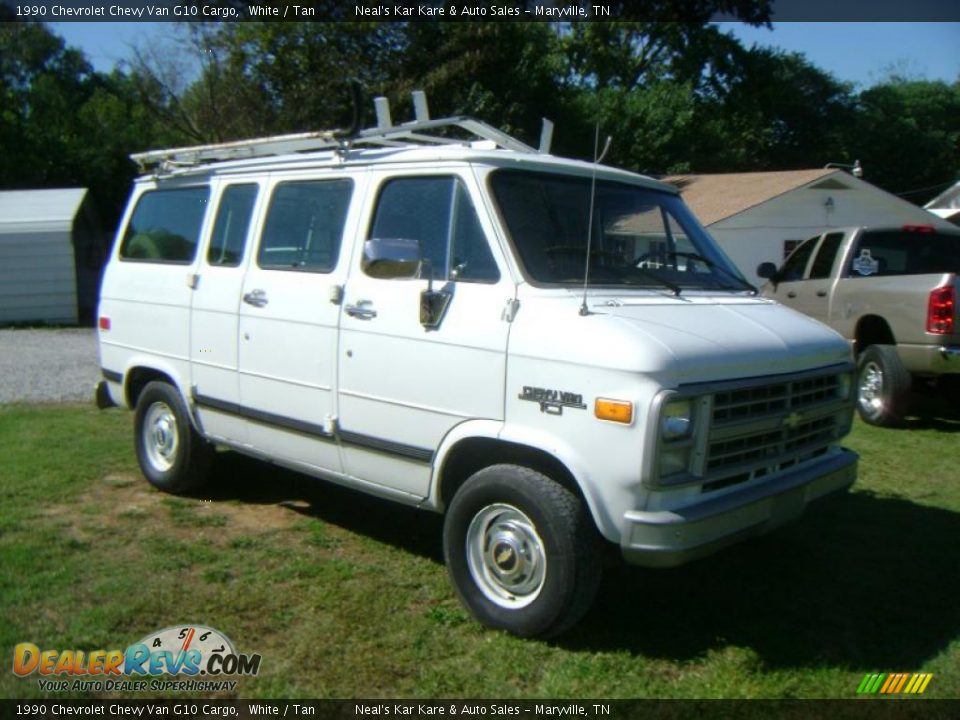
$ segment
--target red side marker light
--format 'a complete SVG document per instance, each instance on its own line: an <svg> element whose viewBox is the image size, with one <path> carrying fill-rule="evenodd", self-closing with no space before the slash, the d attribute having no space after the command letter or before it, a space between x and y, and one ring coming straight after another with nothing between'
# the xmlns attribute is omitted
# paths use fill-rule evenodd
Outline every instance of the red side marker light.
<svg viewBox="0 0 960 720"><path fill-rule="evenodd" d="M111 321L109 317L101 316L99 319L99 327L101 330L108 331L111 329Z"/></svg>

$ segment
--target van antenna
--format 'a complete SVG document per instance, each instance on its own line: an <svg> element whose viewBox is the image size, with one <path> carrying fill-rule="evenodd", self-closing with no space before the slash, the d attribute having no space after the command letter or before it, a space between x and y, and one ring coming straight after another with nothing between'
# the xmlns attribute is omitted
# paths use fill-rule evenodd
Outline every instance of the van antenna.
<svg viewBox="0 0 960 720"><path fill-rule="evenodd" d="M607 136L603 149L598 156L599 134L600 126L598 121L595 127L594 157L592 170L587 242L584 278L583 298L579 313L582 317L590 314L587 304L587 294L592 246L593 223L596 192L597 167L606 155L609 149L612 140L611 136Z"/></svg>

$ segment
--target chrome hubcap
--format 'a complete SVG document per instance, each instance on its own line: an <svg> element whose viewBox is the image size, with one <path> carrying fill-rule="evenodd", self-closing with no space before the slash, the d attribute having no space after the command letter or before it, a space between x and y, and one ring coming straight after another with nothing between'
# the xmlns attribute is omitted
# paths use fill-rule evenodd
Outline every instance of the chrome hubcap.
<svg viewBox="0 0 960 720"><path fill-rule="evenodd" d="M170 407L162 402L155 402L148 409L145 416L142 432L144 448L148 459L152 467L158 471L163 472L170 470L176 460L178 449L178 431L176 418Z"/></svg>
<svg viewBox="0 0 960 720"><path fill-rule="evenodd" d="M515 507L505 504L495 504L483 508L473 519L468 529L466 539L468 566L474 581L486 597L499 606L512 609L522 608L534 601L542 590L546 573L546 559L542 542L531 519Z"/></svg>
<svg viewBox="0 0 960 720"><path fill-rule="evenodd" d="M868 362L863 368L860 374L858 400L861 410L869 417L875 417L881 414L884 408L883 393L883 373L881 367L874 362Z"/></svg>

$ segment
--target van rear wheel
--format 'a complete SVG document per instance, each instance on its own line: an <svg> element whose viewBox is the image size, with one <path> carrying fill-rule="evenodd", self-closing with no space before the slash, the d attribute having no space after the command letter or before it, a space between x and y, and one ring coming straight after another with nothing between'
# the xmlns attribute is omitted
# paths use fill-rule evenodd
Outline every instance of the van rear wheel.
<svg viewBox="0 0 960 720"><path fill-rule="evenodd" d="M599 583L601 566L597 557L597 534L583 502L577 495L539 472L515 465L495 465L475 473L456 494L447 512L444 528L444 552L450 578L463 603L480 623L524 637L549 637L562 633L583 617L593 600Z"/></svg>
<svg viewBox="0 0 960 720"><path fill-rule="evenodd" d="M147 384L137 400L134 422L134 439L137 457L141 470L148 481L162 491L177 494L184 493L199 489L207 479L214 449L193 428L186 408L177 390L167 382L155 381Z"/></svg>

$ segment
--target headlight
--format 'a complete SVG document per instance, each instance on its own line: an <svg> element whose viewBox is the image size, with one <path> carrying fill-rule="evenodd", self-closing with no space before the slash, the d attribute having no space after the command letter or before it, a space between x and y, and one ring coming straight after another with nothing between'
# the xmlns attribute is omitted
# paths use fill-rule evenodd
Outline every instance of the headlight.
<svg viewBox="0 0 960 720"><path fill-rule="evenodd" d="M690 458L690 447L682 447L678 448L665 449L661 452L660 461L660 476L663 478L678 474L685 473L689 470Z"/></svg>
<svg viewBox="0 0 960 720"><path fill-rule="evenodd" d="M693 403L688 399L671 401L665 405L661 414L661 439L668 442L689 438L693 435Z"/></svg>

